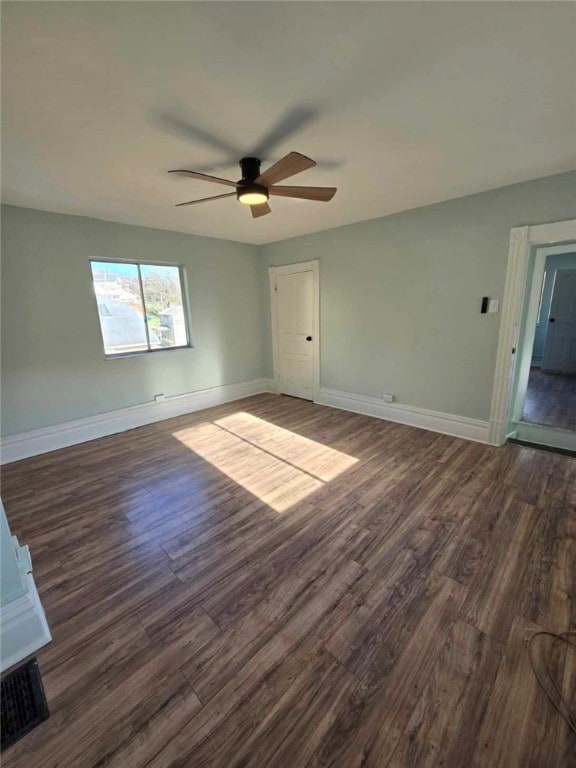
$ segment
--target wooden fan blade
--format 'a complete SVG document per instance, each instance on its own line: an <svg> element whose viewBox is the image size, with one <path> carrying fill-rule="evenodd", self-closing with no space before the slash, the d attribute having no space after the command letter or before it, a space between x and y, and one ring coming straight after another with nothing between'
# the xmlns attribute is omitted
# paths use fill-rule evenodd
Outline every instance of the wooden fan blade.
<svg viewBox="0 0 576 768"><path fill-rule="evenodd" d="M234 187L237 186L236 182L218 177L183 169L169 170L168 173L177 174L202 180Z"/></svg>
<svg viewBox="0 0 576 768"><path fill-rule="evenodd" d="M236 196L236 192L226 193L218 195L185 202L177 204L175 207L187 206L208 201L235 196Z"/></svg>
<svg viewBox="0 0 576 768"><path fill-rule="evenodd" d="M271 195L318 201L322 201L326 202L332 200L338 188L324 187L310 187L288 186L274 186L269 188L269 194Z"/></svg>
<svg viewBox="0 0 576 768"><path fill-rule="evenodd" d="M270 167L255 180L255 183L268 187L291 176L313 167L316 165L315 161L297 152L291 152Z"/></svg>
<svg viewBox="0 0 576 768"><path fill-rule="evenodd" d="M271 213L271 209L267 202L263 204L255 205L250 206L253 218L257 218Z"/></svg>

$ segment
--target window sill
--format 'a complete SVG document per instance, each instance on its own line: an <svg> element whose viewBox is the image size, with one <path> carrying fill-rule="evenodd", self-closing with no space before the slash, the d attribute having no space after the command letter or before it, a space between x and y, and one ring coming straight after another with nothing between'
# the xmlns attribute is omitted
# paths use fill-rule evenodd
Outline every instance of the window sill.
<svg viewBox="0 0 576 768"><path fill-rule="evenodd" d="M108 354L105 354L105 360L112 360L146 356L161 353L167 353L185 350L188 349L195 349L192 344L178 346L132 352Z"/></svg>

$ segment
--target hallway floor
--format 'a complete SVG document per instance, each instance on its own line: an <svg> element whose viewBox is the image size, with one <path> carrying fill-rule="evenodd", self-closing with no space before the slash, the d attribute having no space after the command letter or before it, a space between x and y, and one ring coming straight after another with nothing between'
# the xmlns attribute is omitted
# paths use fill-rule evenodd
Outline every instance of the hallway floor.
<svg viewBox="0 0 576 768"><path fill-rule="evenodd" d="M528 388L525 401L523 417L524 421L560 428L576 430L576 375L555 374L542 372L540 368L532 367L530 373Z"/></svg>

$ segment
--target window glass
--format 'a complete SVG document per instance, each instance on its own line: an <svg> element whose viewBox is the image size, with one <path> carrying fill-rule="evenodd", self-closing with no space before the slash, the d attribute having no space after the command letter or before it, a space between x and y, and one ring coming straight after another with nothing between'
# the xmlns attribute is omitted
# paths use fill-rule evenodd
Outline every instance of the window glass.
<svg viewBox="0 0 576 768"><path fill-rule="evenodd" d="M188 342L183 300L180 282L180 269L175 266L152 265L142 264L141 269L142 282L147 321L150 335L150 343L152 348L160 348L180 346L185 346Z"/></svg>
<svg viewBox="0 0 576 768"><path fill-rule="evenodd" d="M91 267L105 354L111 356L157 351L165 349L189 346L185 308L181 280L181 269L177 266L101 261L91 261Z"/></svg>

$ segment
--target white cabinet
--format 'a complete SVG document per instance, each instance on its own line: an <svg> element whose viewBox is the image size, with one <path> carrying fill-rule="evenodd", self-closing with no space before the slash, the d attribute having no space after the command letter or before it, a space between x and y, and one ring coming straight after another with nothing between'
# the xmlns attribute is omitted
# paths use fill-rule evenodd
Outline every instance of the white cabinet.
<svg viewBox="0 0 576 768"><path fill-rule="evenodd" d="M11 535L2 502L0 503L0 672L4 672L51 641L51 635L32 575L32 564L28 546L21 546L16 537Z"/></svg>

